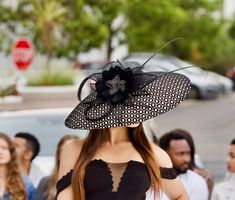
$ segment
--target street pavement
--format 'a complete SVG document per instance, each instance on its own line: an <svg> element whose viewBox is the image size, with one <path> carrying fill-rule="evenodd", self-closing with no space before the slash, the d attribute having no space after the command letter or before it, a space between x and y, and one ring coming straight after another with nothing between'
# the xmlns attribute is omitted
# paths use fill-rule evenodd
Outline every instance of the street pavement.
<svg viewBox="0 0 235 200"><path fill-rule="evenodd" d="M21 94L22 98L22 102L14 103L8 103L0 104L0 111L7 111L22 110L26 110L38 108L49 108L70 107L74 107L77 103L78 105L77 94L76 95L77 89L78 88L72 89L69 87L67 88L69 89L63 88L63 90L55 91L49 91L51 90L41 88L38 92L32 91L28 91Z"/></svg>
<svg viewBox="0 0 235 200"><path fill-rule="evenodd" d="M190 132L195 140L196 150L200 157L204 165L214 176L217 182L223 178L226 171L226 167L225 162L228 145L233 138L235 138L235 93L227 96L222 96L215 100L186 100L183 102L176 108L154 119L147 121L146 126L153 131L156 136L159 137L164 133L175 128L181 128ZM76 90L65 90L64 91L52 92L27 93L23 94L23 102L14 104L0 104L0 111L15 110L42 108L73 107L77 105L78 101L76 95Z"/></svg>

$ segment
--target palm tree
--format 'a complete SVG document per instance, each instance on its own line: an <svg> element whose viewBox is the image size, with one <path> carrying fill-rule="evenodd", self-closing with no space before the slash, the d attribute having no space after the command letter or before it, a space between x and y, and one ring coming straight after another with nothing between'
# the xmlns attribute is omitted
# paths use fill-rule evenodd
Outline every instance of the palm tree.
<svg viewBox="0 0 235 200"><path fill-rule="evenodd" d="M29 0L29 2L31 6L31 14L33 23L35 23L35 27L37 27L37 30L36 30L40 44L41 48L44 49L45 52L47 56L47 61L46 65L49 70L50 68L50 61L52 57L53 53L53 48L55 44L55 40L59 38L60 36L60 25L63 20L65 16L66 10L58 1L54 0Z"/></svg>

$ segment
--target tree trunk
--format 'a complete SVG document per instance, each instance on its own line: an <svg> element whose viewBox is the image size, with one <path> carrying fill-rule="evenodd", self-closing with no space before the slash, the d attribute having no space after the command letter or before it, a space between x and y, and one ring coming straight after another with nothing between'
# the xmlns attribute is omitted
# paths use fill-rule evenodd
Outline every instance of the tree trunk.
<svg viewBox="0 0 235 200"><path fill-rule="evenodd" d="M114 33L111 27L111 24L109 27L109 34L107 46L107 61L110 61L112 52L113 52L112 41Z"/></svg>
<svg viewBox="0 0 235 200"><path fill-rule="evenodd" d="M46 57L46 68L48 71L49 73L51 70L51 57L52 57L51 53L48 53Z"/></svg>

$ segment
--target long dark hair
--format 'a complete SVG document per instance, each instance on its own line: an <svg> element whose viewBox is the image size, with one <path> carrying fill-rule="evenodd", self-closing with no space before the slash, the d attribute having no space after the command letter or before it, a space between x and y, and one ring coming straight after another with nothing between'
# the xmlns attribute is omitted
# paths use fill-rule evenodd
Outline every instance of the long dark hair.
<svg viewBox="0 0 235 200"><path fill-rule="evenodd" d="M74 199L85 200L84 180L85 172L86 167L93 157L94 157L97 150L103 143L107 138L109 133L109 129L95 129L90 131L87 137L84 142L80 155L75 165L72 177L72 184ZM149 173L151 182L151 186L155 194L160 191L161 186L161 182L159 166L158 162L155 157L154 153L148 140L144 132L142 124L135 128L128 128L129 137L134 147L139 153L143 159L145 163Z"/></svg>

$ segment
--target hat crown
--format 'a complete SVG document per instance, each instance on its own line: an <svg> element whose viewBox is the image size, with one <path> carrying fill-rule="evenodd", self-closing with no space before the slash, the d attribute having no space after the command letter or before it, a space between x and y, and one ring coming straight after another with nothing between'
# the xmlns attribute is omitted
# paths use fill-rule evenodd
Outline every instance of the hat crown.
<svg viewBox="0 0 235 200"><path fill-rule="evenodd" d="M110 62L104 65L104 67L103 71L106 71L110 69L110 68L117 67L121 67L123 69L127 68L131 68L132 69L137 67L141 67L141 66L138 62L134 61L122 61L124 62L117 61L114 61Z"/></svg>

